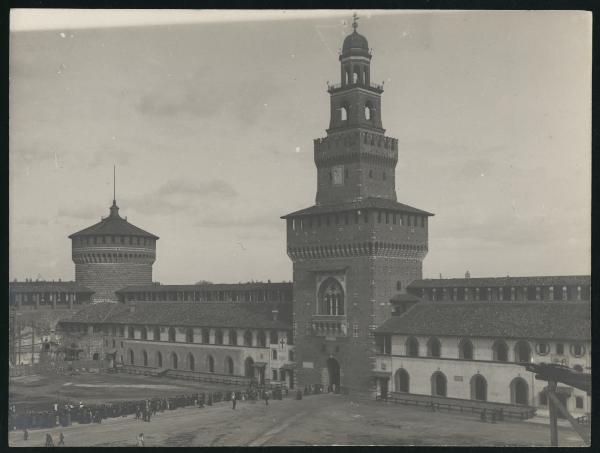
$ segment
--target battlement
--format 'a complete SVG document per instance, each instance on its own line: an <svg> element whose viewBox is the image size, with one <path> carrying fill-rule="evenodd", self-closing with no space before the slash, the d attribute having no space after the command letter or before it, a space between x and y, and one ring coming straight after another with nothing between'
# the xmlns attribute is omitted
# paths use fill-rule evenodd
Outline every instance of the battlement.
<svg viewBox="0 0 600 453"><path fill-rule="evenodd" d="M398 159L398 140L394 138L375 133L363 131L344 133L326 136L328 137L314 139L314 155L315 163L343 160L350 161L363 157L386 161L389 165L395 165Z"/></svg>

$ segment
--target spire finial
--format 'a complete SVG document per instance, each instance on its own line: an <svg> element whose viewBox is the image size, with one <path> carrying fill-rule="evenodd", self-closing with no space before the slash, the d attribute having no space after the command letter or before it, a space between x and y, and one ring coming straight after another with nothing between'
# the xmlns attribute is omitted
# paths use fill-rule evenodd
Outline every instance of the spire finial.
<svg viewBox="0 0 600 453"><path fill-rule="evenodd" d="M114 165L113 168L113 204L116 204L116 165Z"/></svg>
<svg viewBox="0 0 600 453"><path fill-rule="evenodd" d="M354 12L353 17L353 21L352 26L355 32L358 26L358 22L359 17L356 12Z"/></svg>

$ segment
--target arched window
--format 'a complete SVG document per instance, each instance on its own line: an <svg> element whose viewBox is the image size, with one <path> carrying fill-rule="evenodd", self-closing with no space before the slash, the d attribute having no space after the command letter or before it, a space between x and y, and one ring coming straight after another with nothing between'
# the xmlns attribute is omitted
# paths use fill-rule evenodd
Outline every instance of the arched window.
<svg viewBox="0 0 600 453"><path fill-rule="evenodd" d="M517 377L512 380L510 384L511 399L511 403L516 404L529 405L529 391L527 382L521 377Z"/></svg>
<svg viewBox="0 0 600 453"><path fill-rule="evenodd" d="M128 351L129 362L132 366L133 365L135 364L135 360L134 351L130 349Z"/></svg>
<svg viewBox="0 0 600 453"><path fill-rule="evenodd" d="M352 76L352 82L353 84L357 84L358 83L360 78L359 75L359 69L354 69Z"/></svg>
<svg viewBox="0 0 600 453"><path fill-rule="evenodd" d="M230 357L226 357L225 360L225 364L224 369L226 374L233 375L234 373L234 363L232 358Z"/></svg>
<svg viewBox="0 0 600 453"><path fill-rule="evenodd" d="M344 307L345 300L343 288L337 279L331 278L327 278L321 285L319 292L319 314L324 315L344 315L345 312Z"/></svg>
<svg viewBox="0 0 600 453"><path fill-rule="evenodd" d="M215 330L215 344L220 345L224 344L223 343L223 331L218 329L219 330Z"/></svg>
<svg viewBox="0 0 600 453"><path fill-rule="evenodd" d="M372 109L368 103L365 107L364 111L365 113L365 120L370 121L372 118Z"/></svg>
<svg viewBox="0 0 600 453"><path fill-rule="evenodd" d="M585 348L583 344L579 343L574 343L570 345L570 350L571 354L575 357L579 357L583 356L585 352Z"/></svg>
<svg viewBox="0 0 600 453"><path fill-rule="evenodd" d="M168 330L168 336L169 342L176 342L176 332L174 327L170 327Z"/></svg>
<svg viewBox="0 0 600 453"><path fill-rule="evenodd" d="M537 343L536 346L536 350L538 354L543 356L548 354L550 350L550 347L548 343Z"/></svg>
<svg viewBox="0 0 600 453"><path fill-rule="evenodd" d="M278 335L276 331L271 331L270 334L270 344L277 344L278 342Z"/></svg>
<svg viewBox="0 0 600 453"><path fill-rule="evenodd" d="M447 396L447 380L446 376L442 373L437 371L431 375L431 394L434 396L443 396L443 397Z"/></svg>
<svg viewBox="0 0 600 453"><path fill-rule="evenodd" d="M528 342L524 341L525 340L521 340L516 343L514 350L515 356L515 362L520 363L529 363L531 358L531 349Z"/></svg>
<svg viewBox="0 0 600 453"><path fill-rule="evenodd" d="M147 329L146 327L142 327L141 330L141 339L143 340L147 340L148 338L148 334Z"/></svg>
<svg viewBox="0 0 600 453"><path fill-rule="evenodd" d="M419 343L417 339L413 337L409 337L406 341L406 355L414 357L418 357L419 355Z"/></svg>
<svg viewBox="0 0 600 453"><path fill-rule="evenodd" d="M348 112L347 108L342 106L341 108L340 106L340 120L343 121L347 121L348 117Z"/></svg>
<svg viewBox="0 0 600 453"><path fill-rule="evenodd" d="M186 342L189 343L193 343L194 339L194 335L193 328L187 328L186 331Z"/></svg>
<svg viewBox="0 0 600 453"><path fill-rule="evenodd" d="M177 368L178 370L178 357L176 353L172 351L171 356L171 368L176 370Z"/></svg>
<svg viewBox="0 0 600 453"><path fill-rule="evenodd" d="M244 346L252 346L252 332L248 330L244 332Z"/></svg>
<svg viewBox="0 0 600 453"><path fill-rule="evenodd" d="M263 331L259 331L257 337L257 342L259 347L266 347L266 337L264 332Z"/></svg>
<svg viewBox="0 0 600 453"><path fill-rule="evenodd" d="M133 339L134 337L134 330L133 326L129 326L128 329L128 338Z"/></svg>
<svg viewBox="0 0 600 453"><path fill-rule="evenodd" d="M492 348L493 354L493 360L497 361L506 362L508 361L508 347L506 343L502 340L496 340L493 344Z"/></svg>
<svg viewBox="0 0 600 453"><path fill-rule="evenodd" d="M207 368L209 372L214 373L214 359L212 355L209 355L207 358Z"/></svg>
<svg viewBox="0 0 600 453"><path fill-rule="evenodd" d="M487 401L487 382L483 376L476 374L471 379L471 399L483 401Z"/></svg>
<svg viewBox="0 0 600 453"><path fill-rule="evenodd" d="M189 353L188 356L188 364L189 370L194 371L195 371L195 359L192 353Z"/></svg>
<svg viewBox="0 0 600 453"><path fill-rule="evenodd" d="M160 327L155 327L154 330L154 338L152 338L156 341L160 341Z"/></svg>
<svg viewBox="0 0 600 453"><path fill-rule="evenodd" d="M210 332L208 328L204 328L203 330L202 328L202 343L207 344L211 343L210 342Z"/></svg>
<svg viewBox="0 0 600 453"><path fill-rule="evenodd" d="M441 355L441 344L439 340L435 337L431 337L428 342L427 345L427 355L430 357L440 357Z"/></svg>
<svg viewBox="0 0 600 453"><path fill-rule="evenodd" d="M92 359L92 360L97 361L99 360L99 352L98 354L97 352L93 354Z"/></svg>
<svg viewBox="0 0 600 453"><path fill-rule="evenodd" d="M157 351L156 356L156 363L157 367L162 368L163 364L163 362L162 355L160 351Z"/></svg>
<svg viewBox="0 0 600 453"><path fill-rule="evenodd" d="M233 329L232 328L229 332L229 344L232 345L237 345L237 331Z"/></svg>
<svg viewBox="0 0 600 453"><path fill-rule="evenodd" d="M402 392L409 393L410 385L410 377L408 373L404 368L401 368L396 371L395 376L395 392Z"/></svg>
<svg viewBox="0 0 600 453"><path fill-rule="evenodd" d="M472 342L468 339L462 339L459 344L459 358L461 359L468 360L472 360L473 358L473 346Z"/></svg>
<svg viewBox="0 0 600 453"><path fill-rule="evenodd" d="M148 355L146 351L145 350L142 352L143 358L143 364L144 366L148 366Z"/></svg>

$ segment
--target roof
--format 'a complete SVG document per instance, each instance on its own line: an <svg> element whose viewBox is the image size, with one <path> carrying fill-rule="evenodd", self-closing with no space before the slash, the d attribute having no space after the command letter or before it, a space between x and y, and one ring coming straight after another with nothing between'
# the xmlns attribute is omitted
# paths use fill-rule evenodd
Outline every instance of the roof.
<svg viewBox="0 0 600 453"><path fill-rule="evenodd" d="M115 201L113 199L113 204L110 210L110 215L99 222L91 226L70 235L69 238L79 237L80 236L103 235L122 235L148 237L155 239L159 239L159 237L140 228L130 223L124 218L120 217L118 213L118 208Z"/></svg>
<svg viewBox="0 0 600 453"><path fill-rule="evenodd" d="M133 285L117 290L116 293L149 292L197 291L225 291L262 290L292 290L292 282L286 282L268 283L260 282L254 283L210 284L205 283L201 284L181 285L164 285L160 284L140 285Z"/></svg>
<svg viewBox="0 0 600 453"><path fill-rule="evenodd" d="M462 278L440 279L429 279L415 280L407 287L411 289L454 287L479 287L512 286L516 287L529 286L542 286L563 285L567 286L580 285L590 285L590 275L578 275L574 276L543 276L521 277L501 277L479 278Z"/></svg>
<svg viewBox="0 0 600 453"><path fill-rule="evenodd" d="M412 294L403 293L394 295L389 301L393 303L398 302L420 302L424 300L422 298Z"/></svg>
<svg viewBox="0 0 600 453"><path fill-rule="evenodd" d="M159 302L143 302L139 304L98 303L88 306L77 312L71 317L60 322L63 323L101 323L137 325L153 325L187 327L258 328L289 330L291 326L291 310L281 305L276 305L265 303L256 304L219 302L186 303L176 302L169 303ZM273 320L271 311L274 307L279 310L278 320Z"/></svg>
<svg viewBox="0 0 600 453"><path fill-rule="evenodd" d="M370 209L374 208L388 210L400 211L410 213L414 213L429 216L433 216L434 214L389 199L381 198L367 198L362 200L343 203L316 205L302 210L296 211L281 217L283 219L296 216L320 214L337 212L350 211L360 209Z"/></svg>
<svg viewBox="0 0 600 453"><path fill-rule="evenodd" d="M543 339L581 340L591 340L591 305L586 302L555 302L423 302L413 305L403 315L389 318L375 332L411 335L421 335L520 338Z"/></svg>
<svg viewBox="0 0 600 453"><path fill-rule="evenodd" d="M355 31L349 35L344 39L342 49L342 54L346 55L352 50L364 51L368 53L369 49L368 42L366 38L362 35Z"/></svg>
<svg viewBox="0 0 600 453"><path fill-rule="evenodd" d="M50 292L64 292L87 293L94 293L94 291L73 281L33 281L31 282L9 282L9 291L12 293L27 293Z"/></svg>

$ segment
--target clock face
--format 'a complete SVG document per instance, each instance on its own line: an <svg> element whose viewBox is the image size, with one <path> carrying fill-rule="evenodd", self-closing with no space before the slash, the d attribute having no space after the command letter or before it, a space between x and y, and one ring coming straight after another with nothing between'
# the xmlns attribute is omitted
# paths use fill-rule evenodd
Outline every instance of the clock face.
<svg viewBox="0 0 600 453"><path fill-rule="evenodd" d="M335 185L339 185L343 184L343 176L344 172L343 170L343 166L336 166L332 168L332 174L333 184Z"/></svg>

